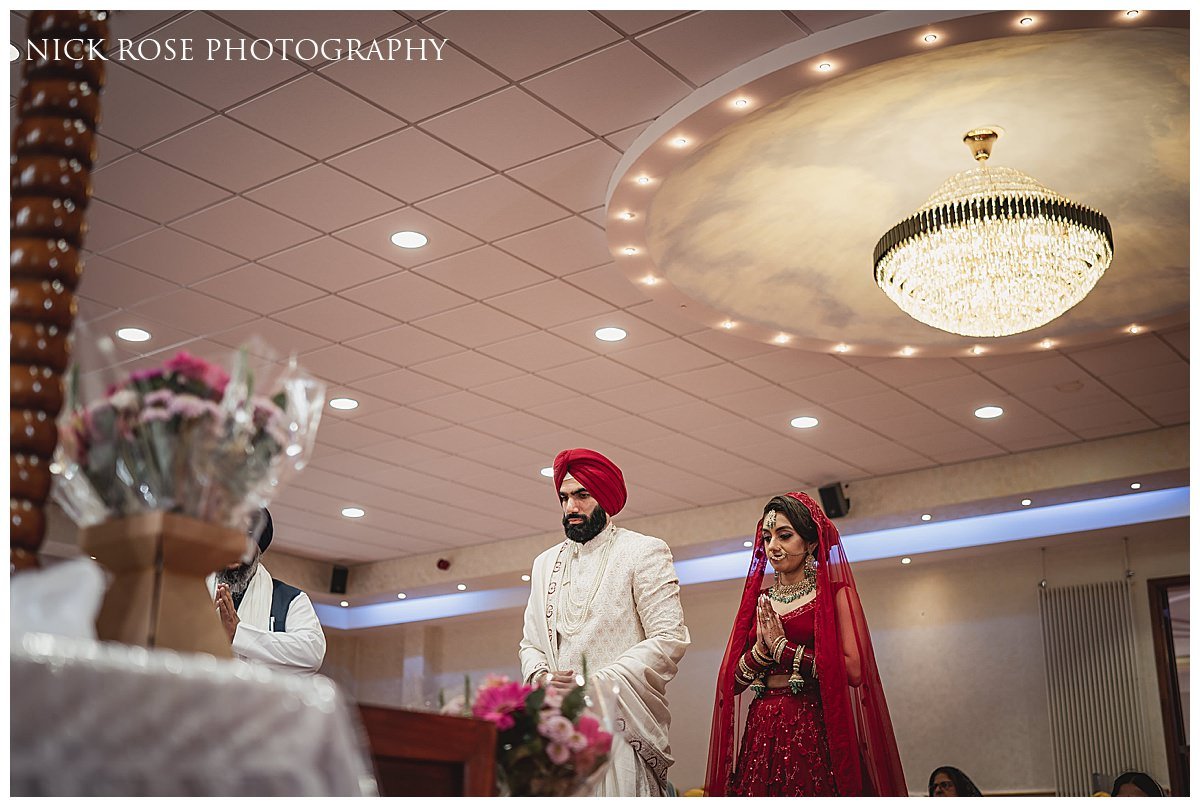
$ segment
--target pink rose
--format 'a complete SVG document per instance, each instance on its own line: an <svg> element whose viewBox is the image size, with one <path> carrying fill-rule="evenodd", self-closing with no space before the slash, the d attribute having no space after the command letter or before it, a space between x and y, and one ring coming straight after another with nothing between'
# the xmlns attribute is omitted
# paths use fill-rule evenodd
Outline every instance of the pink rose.
<svg viewBox="0 0 1200 807"><path fill-rule="evenodd" d="M566 746L561 744L552 742L546 748L547 757L556 765L563 765L570 759L570 751Z"/></svg>
<svg viewBox="0 0 1200 807"><path fill-rule="evenodd" d="M538 730L541 735L556 743L564 743L575 732L570 720L560 714L556 714L545 718L539 724Z"/></svg>

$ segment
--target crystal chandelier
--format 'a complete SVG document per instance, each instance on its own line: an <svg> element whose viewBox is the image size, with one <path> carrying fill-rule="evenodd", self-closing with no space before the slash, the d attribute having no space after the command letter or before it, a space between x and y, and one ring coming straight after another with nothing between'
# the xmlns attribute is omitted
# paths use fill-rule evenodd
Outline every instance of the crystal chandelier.
<svg viewBox="0 0 1200 807"><path fill-rule="evenodd" d="M993 129L974 129L963 138L980 165L949 178L918 211L885 233L874 248L874 274L876 283L905 313L925 324L953 333L973 337L999 337L1027 331L1051 322L1081 301L1092 289L1113 260L1112 226L1103 214L1069 200L1021 172L1009 168L989 167L986 163L998 134Z"/></svg>

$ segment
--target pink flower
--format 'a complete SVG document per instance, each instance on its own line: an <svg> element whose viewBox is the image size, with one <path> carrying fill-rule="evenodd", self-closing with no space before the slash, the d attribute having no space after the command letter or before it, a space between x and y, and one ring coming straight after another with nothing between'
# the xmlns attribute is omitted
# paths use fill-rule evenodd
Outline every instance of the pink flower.
<svg viewBox="0 0 1200 807"><path fill-rule="evenodd" d="M573 731L566 740L566 744L571 751L577 753L582 751L589 747L589 739L577 731Z"/></svg>
<svg viewBox="0 0 1200 807"><path fill-rule="evenodd" d="M558 713L545 718L539 724L538 730L541 735L556 743L563 743L575 732L570 720Z"/></svg>
<svg viewBox="0 0 1200 807"><path fill-rule="evenodd" d="M185 351L181 351L164 365L164 371L173 372L205 385L215 392L217 396L222 395L230 377L221 367L194 356Z"/></svg>
<svg viewBox="0 0 1200 807"><path fill-rule="evenodd" d="M512 727L515 723L511 713L524 707L525 699L534 688L516 682L505 681L480 688L473 706L473 713L476 718L484 719L496 724L498 730L503 731Z"/></svg>
<svg viewBox="0 0 1200 807"><path fill-rule="evenodd" d="M556 765L563 765L570 759L570 751L566 746L559 743L552 742L546 748L547 757Z"/></svg>
<svg viewBox="0 0 1200 807"><path fill-rule="evenodd" d="M168 406L175 394L169 389L163 388L152 392L146 395L143 400L144 406Z"/></svg>
<svg viewBox="0 0 1200 807"><path fill-rule="evenodd" d="M607 754L611 749L612 735L602 730L599 721L590 715L584 714L579 717L576 727L577 732L587 739L589 749L597 753Z"/></svg>
<svg viewBox="0 0 1200 807"><path fill-rule="evenodd" d="M543 709L560 710L564 697L562 691L547 688L543 703Z"/></svg>

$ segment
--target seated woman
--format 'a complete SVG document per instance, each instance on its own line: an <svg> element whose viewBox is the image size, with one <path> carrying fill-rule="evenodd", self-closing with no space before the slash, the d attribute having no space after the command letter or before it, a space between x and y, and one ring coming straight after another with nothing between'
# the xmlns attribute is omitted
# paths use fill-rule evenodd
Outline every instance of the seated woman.
<svg viewBox="0 0 1200 807"><path fill-rule="evenodd" d="M1119 775L1112 786L1111 797L1163 797L1164 793L1162 789L1154 779L1147 774L1136 771L1130 771Z"/></svg>
<svg viewBox="0 0 1200 807"><path fill-rule="evenodd" d="M770 499L760 520L742 599L718 678L706 787L709 796L811 796L908 795L865 619L837 529L810 497L798 492ZM733 727L740 696L748 688L755 692L739 747ZM774 585L762 591L763 574L768 560L775 573Z"/></svg>
<svg viewBox="0 0 1200 807"><path fill-rule="evenodd" d="M930 774L928 787L930 796L947 797L973 797L982 796L981 792L969 777L959 769L951 766L941 766Z"/></svg>

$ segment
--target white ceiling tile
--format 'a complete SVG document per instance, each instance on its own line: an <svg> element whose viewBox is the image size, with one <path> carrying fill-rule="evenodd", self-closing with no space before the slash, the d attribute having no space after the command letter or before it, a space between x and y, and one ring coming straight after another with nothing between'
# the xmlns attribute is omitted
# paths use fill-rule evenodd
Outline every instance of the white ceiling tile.
<svg viewBox="0 0 1200 807"><path fill-rule="evenodd" d="M935 441L940 437L955 433L969 437L974 441L980 439L955 424L943 416L922 406L918 411L882 416L871 420L872 429L890 438L903 442L909 439L920 439L929 438Z"/></svg>
<svg viewBox="0 0 1200 807"><path fill-rule="evenodd" d="M505 443L501 445L470 452L473 459L482 464L495 468L518 472L524 471L534 484L544 485L547 480L540 475L540 468L549 466L554 458L519 444ZM551 430L550 423L533 416L518 412L478 424L478 428L488 431L492 428L502 429L505 419L512 419L515 431L533 435L545 433ZM525 426L525 420L519 418L526 418L535 422L536 428Z"/></svg>
<svg viewBox="0 0 1200 807"><path fill-rule="evenodd" d="M119 209L98 199L92 199L88 206L86 219L88 227L83 246L94 252L102 253L155 229L159 226L153 221Z"/></svg>
<svg viewBox="0 0 1200 807"><path fill-rule="evenodd" d="M1101 376L1135 367L1148 367L1160 364L1169 364L1178 360L1178 356L1173 350L1151 334L1145 334L1098 347L1066 351L1069 357L1094 375Z"/></svg>
<svg viewBox="0 0 1200 807"><path fill-rule="evenodd" d="M564 276L563 280L570 284L619 306L630 306L643 302L648 299L638 286L629 282L622 272L616 268L615 264L610 263Z"/></svg>
<svg viewBox="0 0 1200 807"><path fill-rule="evenodd" d="M609 222L609 218L606 214L604 206L599 206L588 211L584 211L581 215L601 227L607 227Z"/></svg>
<svg viewBox="0 0 1200 807"><path fill-rule="evenodd" d="M396 438L373 445L365 446L358 450L360 454L374 458L392 465L409 465L443 456L444 452L424 446L402 438ZM375 480L379 484L383 484L382 480Z"/></svg>
<svg viewBox="0 0 1200 807"><path fill-rule="evenodd" d="M377 216L402 206L400 202L357 180L324 165L315 165L275 181L246 194L250 198L285 215L299 220L323 232L330 232Z"/></svg>
<svg viewBox="0 0 1200 807"><path fill-rule="evenodd" d="M1080 369L1072 376L1054 385L1016 392L1016 397L1033 407L1043 412L1052 414L1065 409L1108 403L1119 400L1119 396L1106 386Z"/></svg>
<svg viewBox="0 0 1200 807"><path fill-rule="evenodd" d="M1190 422L1189 390L1181 389L1164 392L1131 396L1129 400L1136 407L1162 425L1173 425Z"/></svg>
<svg viewBox="0 0 1200 807"><path fill-rule="evenodd" d="M110 61L106 66L106 81L103 98L104 119L102 126L105 136L128 147L139 148L212 115L212 110L131 70L119 61Z"/></svg>
<svg viewBox="0 0 1200 807"><path fill-rule="evenodd" d="M730 419L730 421L719 426L698 429L690 433L696 438L708 444L729 451L739 452L743 451L745 446L764 441L772 436L771 430L747 420ZM710 468L714 466L703 466Z"/></svg>
<svg viewBox="0 0 1200 807"><path fill-rule="evenodd" d="M298 328L306 330L333 341L349 340L396 324L394 320L345 299L330 295L275 314L274 318Z"/></svg>
<svg viewBox="0 0 1200 807"><path fill-rule="evenodd" d="M520 79L578 56L620 38L620 34L587 11L540 11L452 11L438 16L429 22L428 27L449 39L464 50L481 59L512 79Z"/></svg>
<svg viewBox="0 0 1200 807"><path fill-rule="evenodd" d="M395 327L378 330L364 337L347 341L346 345L389 361L400 366L406 366L462 351L461 347L446 340L420 330L409 325L400 325Z"/></svg>
<svg viewBox="0 0 1200 807"><path fill-rule="evenodd" d="M551 328L551 332L593 352L614 357L632 349L677 338L670 333L624 311L611 311L600 315L580 318ZM626 338L615 342L607 342L599 339L594 335L599 328L616 327L626 331Z"/></svg>
<svg viewBox="0 0 1200 807"><path fill-rule="evenodd" d="M530 412L554 423L567 426L567 436L552 432L542 435L534 435L524 440L524 444L556 453L560 450L587 442L575 424L597 422L615 419L627 414L590 395L577 395L571 399L536 405L528 408ZM604 451L591 440L590 444L594 449Z"/></svg>
<svg viewBox="0 0 1200 807"><path fill-rule="evenodd" d="M213 340L233 348L248 344L255 354L271 353L267 358L282 358L294 353L299 354L330 345L328 340L267 318L259 318L242 325L213 334ZM255 337L262 341L256 344Z"/></svg>
<svg viewBox="0 0 1200 807"><path fill-rule="evenodd" d="M589 222L577 217L570 217L496 242L498 247L553 275L560 276L610 262L611 258L604 232Z"/></svg>
<svg viewBox="0 0 1200 807"><path fill-rule="evenodd" d="M256 264L248 264L195 284L191 287L210 296L268 314L313 300L324 295L321 290Z"/></svg>
<svg viewBox="0 0 1200 807"><path fill-rule="evenodd" d="M223 272L245 262L242 258L170 229L160 228L107 251L109 257L180 285L188 285Z"/></svg>
<svg viewBox="0 0 1200 807"><path fill-rule="evenodd" d="M1188 388L1189 384L1190 368L1188 362L1177 360L1173 362L1133 369L1122 372L1105 374L1103 382L1120 394L1128 397Z"/></svg>
<svg viewBox="0 0 1200 807"><path fill-rule="evenodd" d="M550 280L549 275L489 245L484 245L444 259L425 264L412 270L423 276L455 289L477 300L483 300Z"/></svg>
<svg viewBox="0 0 1200 807"><path fill-rule="evenodd" d="M230 328L254 319L256 315L253 311L218 300L195 291L180 290L159 298L131 307L129 311L156 321L199 335Z"/></svg>
<svg viewBox="0 0 1200 807"><path fill-rule="evenodd" d="M698 86L704 84L761 55L808 35L781 11L736 11L714 10L701 12L667 24L637 38L638 42Z"/></svg>
<svg viewBox="0 0 1200 807"><path fill-rule="evenodd" d="M555 425L544 419L519 411L510 411L506 413L481 419L471 425L475 428L496 437L518 442L527 437L554 431ZM510 446L515 450L519 446Z"/></svg>
<svg viewBox="0 0 1200 807"><path fill-rule="evenodd" d="M729 413L704 401L696 401L691 403L683 404L645 413L648 419L673 429L687 432L708 427L720 426L729 422Z"/></svg>
<svg viewBox="0 0 1200 807"><path fill-rule="evenodd" d="M782 416L788 419L800 415L805 408L811 406L812 402L791 391L774 385L752 387L705 397L714 404L748 418L754 418Z"/></svg>
<svg viewBox="0 0 1200 807"><path fill-rule="evenodd" d="M838 401L836 407L839 413L852 420L873 426L876 420L891 417L910 415L920 415L930 411L925 406L897 391L889 390L879 393Z"/></svg>
<svg viewBox="0 0 1200 807"><path fill-rule="evenodd" d="M531 374L525 374L513 378L473 387L475 392L518 409L529 409L537 405L560 402L575 396L574 391L556 382L547 380Z"/></svg>
<svg viewBox="0 0 1200 807"><path fill-rule="evenodd" d="M334 233L337 238L365 250L399 266L410 267L425 263L463 251L479 245L481 241L414 208L403 208ZM427 245L414 249L396 247L390 240L393 233L412 230L427 237Z"/></svg>
<svg viewBox="0 0 1200 807"><path fill-rule="evenodd" d="M401 128L404 122L316 74L307 74L228 111L228 115L313 157L323 159ZM369 64L385 65L385 69L392 69L388 62L376 61ZM367 64L356 60L353 64Z"/></svg>
<svg viewBox="0 0 1200 807"><path fill-rule="evenodd" d="M783 383L801 394L809 394L810 384L815 387L819 384L820 377L845 370L847 365L839 359L830 355L787 348L781 348L776 352L760 354L736 361L738 365L776 383ZM789 382L798 382L802 380L806 383L789 384Z"/></svg>
<svg viewBox="0 0 1200 807"><path fill-rule="evenodd" d="M604 10L598 13L625 33L634 34L663 23L686 13L678 10L668 11Z"/></svg>
<svg viewBox="0 0 1200 807"><path fill-rule="evenodd" d="M847 23L857 19L879 13L878 11L793 11L793 13L806 27L815 32Z"/></svg>
<svg viewBox="0 0 1200 807"><path fill-rule="evenodd" d="M503 440L480 432L465 426L454 426L444 429L422 432L414 435L410 438L416 442L446 452L458 454L469 454L476 448L498 447L504 444ZM444 462L450 458L430 462Z"/></svg>
<svg viewBox="0 0 1200 807"><path fill-rule="evenodd" d="M149 155L232 191L239 192L296 170L312 162L312 158L224 116L215 116L166 139L145 150Z"/></svg>
<svg viewBox="0 0 1200 807"><path fill-rule="evenodd" d="M1190 346L1190 327L1186 325L1160 332L1157 335L1175 349L1185 359L1189 358Z"/></svg>
<svg viewBox="0 0 1200 807"><path fill-rule="evenodd" d="M455 424L443 419L405 407L401 406L396 408L362 418L358 422L397 437L407 437L448 427Z"/></svg>
<svg viewBox="0 0 1200 807"><path fill-rule="evenodd" d="M457 391L450 394L426 399L411 404L411 408L466 425L472 425L474 421L509 413L513 411L510 407L469 392Z"/></svg>
<svg viewBox="0 0 1200 807"><path fill-rule="evenodd" d="M578 360L562 366L541 372L541 375L573 388L582 393L591 393L606 401L612 400L607 391L647 380L643 374L630 369L607 357L594 357L589 359Z"/></svg>
<svg viewBox="0 0 1200 807"><path fill-rule="evenodd" d="M697 369L723 363L722 359L680 339L662 341L624 351L616 355L616 360L650 376L659 377L674 373Z"/></svg>
<svg viewBox="0 0 1200 807"><path fill-rule="evenodd" d="M375 476L393 468L389 464L358 453L346 451L337 453L326 459L314 460L309 464L313 467L352 478L374 481Z"/></svg>
<svg viewBox="0 0 1200 807"><path fill-rule="evenodd" d="M467 347L476 348L534 332L534 328L508 315L480 303L472 303L436 315L415 321L416 326Z"/></svg>
<svg viewBox="0 0 1200 807"><path fill-rule="evenodd" d="M337 292L386 275L402 271L399 267L367 252L329 236L324 236L263 258L259 262L276 270L282 274L331 292Z"/></svg>
<svg viewBox="0 0 1200 807"><path fill-rule="evenodd" d="M673 306L652 300L627 308L629 312L663 329L680 336L688 335L709 329L704 325L682 314Z"/></svg>
<svg viewBox="0 0 1200 807"><path fill-rule="evenodd" d="M394 366L379 359L341 345L334 345L300 355L298 359L299 363L313 374L339 384L346 384L393 370Z"/></svg>
<svg viewBox="0 0 1200 807"><path fill-rule="evenodd" d="M281 59L278 51L268 54L263 44L256 53L251 49L252 43L240 32L205 12L195 11L156 31L153 40L163 42L173 39L177 42L190 42L193 46L192 59L161 59L138 61L130 64L139 72L164 85L172 87L215 110L224 109L302 72L302 68L292 61Z"/></svg>
<svg viewBox="0 0 1200 807"><path fill-rule="evenodd" d="M884 442L878 446L848 448L838 454L838 458L862 468L872 475L883 475L929 467L936 464L930 459L912 450L896 444Z"/></svg>
<svg viewBox="0 0 1200 807"><path fill-rule="evenodd" d="M534 372L567 365L564 372L572 376L577 372L575 368L580 361L591 358L594 354L578 346L545 331L535 331L522 336L481 347L480 352L530 372Z"/></svg>
<svg viewBox="0 0 1200 807"><path fill-rule="evenodd" d="M619 129L618 131L605 134L604 139L623 152L627 151L653 120L646 120L625 128Z"/></svg>
<svg viewBox="0 0 1200 807"><path fill-rule="evenodd" d="M1104 427L1112 427L1127 431L1141 430L1153 428L1155 424L1143 415L1138 409L1123 400L1114 400L1109 402L1058 411L1054 415L1055 420L1065 425L1072 431L1085 437L1089 437L1088 431Z"/></svg>
<svg viewBox="0 0 1200 807"><path fill-rule="evenodd" d="M545 328L563 324L575 318L596 315L611 310L610 306L599 299L581 291L560 280L554 280L488 299L489 304L527 322Z"/></svg>
<svg viewBox="0 0 1200 807"><path fill-rule="evenodd" d="M420 209L480 238L489 242L569 216L567 210L522 187L506 177L495 175L417 204Z"/></svg>
<svg viewBox="0 0 1200 807"><path fill-rule="evenodd" d="M220 243L236 254L248 260L254 260L300 243L319 234L316 230L287 218L269 209L237 197L175 222L173 228L205 241Z"/></svg>
<svg viewBox="0 0 1200 807"><path fill-rule="evenodd" d="M929 358L884 358L861 365L861 371L887 384L896 387L939 380L968 374L972 372L971 368L955 359Z"/></svg>
<svg viewBox="0 0 1200 807"><path fill-rule="evenodd" d="M1009 397L1002 389L982 376L974 374L937 381L906 386L905 391L908 395L929 407L939 411L965 412L970 416L978 408Z"/></svg>
<svg viewBox="0 0 1200 807"><path fill-rule="evenodd" d="M1094 380L1081 366L1060 354L1049 355L1031 354L1020 363L998 368L983 368L982 374L1001 387L1014 393L1020 394L1024 392L1076 382L1089 382Z"/></svg>
<svg viewBox="0 0 1200 807"><path fill-rule="evenodd" d="M737 336L720 329L708 329L686 336L685 340L703 349L716 354L731 361L735 361L780 350L777 346Z"/></svg>
<svg viewBox="0 0 1200 807"><path fill-rule="evenodd" d="M509 170L508 175L570 209L577 212L603 205L609 180L621 157L621 152L597 139Z"/></svg>
<svg viewBox="0 0 1200 807"><path fill-rule="evenodd" d="M165 223L205 207L229 196L229 192L141 154L131 154L92 173L95 198L99 199L159 223Z"/></svg>
<svg viewBox="0 0 1200 807"><path fill-rule="evenodd" d="M407 369L401 369L359 381L356 386L398 404L409 404L447 394L452 392L457 388Z"/></svg>
<svg viewBox="0 0 1200 807"><path fill-rule="evenodd" d="M750 390L772 386L761 378L731 363L723 363L697 370L667 375L661 378L665 383L684 390L700 398L707 400L732 392Z"/></svg>
<svg viewBox="0 0 1200 807"><path fill-rule="evenodd" d="M492 170L414 127L409 127L343 154L329 161L331 165L347 172L397 198L410 202L423 199L487 176Z"/></svg>
<svg viewBox="0 0 1200 807"><path fill-rule="evenodd" d="M95 137L97 156L93 164L93 170L98 170L125 155L130 153L130 149L113 140L98 134ZM14 66L20 62L14 62Z"/></svg>
<svg viewBox="0 0 1200 807"><path fill-rule="evenodd" d="M111 307L128 307L178 290L178 285L100 256L87 256L85 263L85 271L77 292L82 297L103 303Z"/></svg>
<svg viewBox="0 0 1200 807"><path fill-rule="evenodd" d="M466 56L451 41L443 46L438 59L431 50L426 61L414 60L397 63L380 60L343 60L322 69L324 75L407 121L419 121L504 86L506 81L500 76ZM442 39L420 28L412 28L405 31L405 37L411 39Z"/></svg>
<svg viewBox="0 0 1200 807"><path fill-rule="evenodd" d="M495 169L506 169L547 155L591 139L591 135L546 104L518 88L512 87L423 123L422 128Z"/></svg>
<svg viewBox="0 0 1200 807"><path fill-rule="evenodd" d="M510 378L521 374L520 370L479 353L468 351L422 363L413 367L420 372L459 387L469 387Z"/></svg>
<svg viewBox="0 0 1200 807"><path fill-rule="evenodd" d="M336 422L331 420L321 422L317 435L318 441L342 450L353 450L364 446L381 442L387 438L378 431L355 422L345 421Z"/></svg>
<svg viewBox="0 0 1200 807"><path fill-rule="evenodd" d="M462 306L470 302L469 298L411 272L403 272L345 291L342 296L385 313L398 321L411 322Z"/></svg>
<svg viewBox="0 0 1200 807"><path fill-rule="evenodd" d="M81 296L78 299L78 307L75 328L77 332L81 325L94 322L115 311L116 309L112 307Z"/></svg>
<svg viewBox="0 0 1200 807"><path fill-rule="evenodd" d="M524 86L594 132L606 133L655 117L689 94L692 88L630 42L623 42L527 81Z"/></svg>

